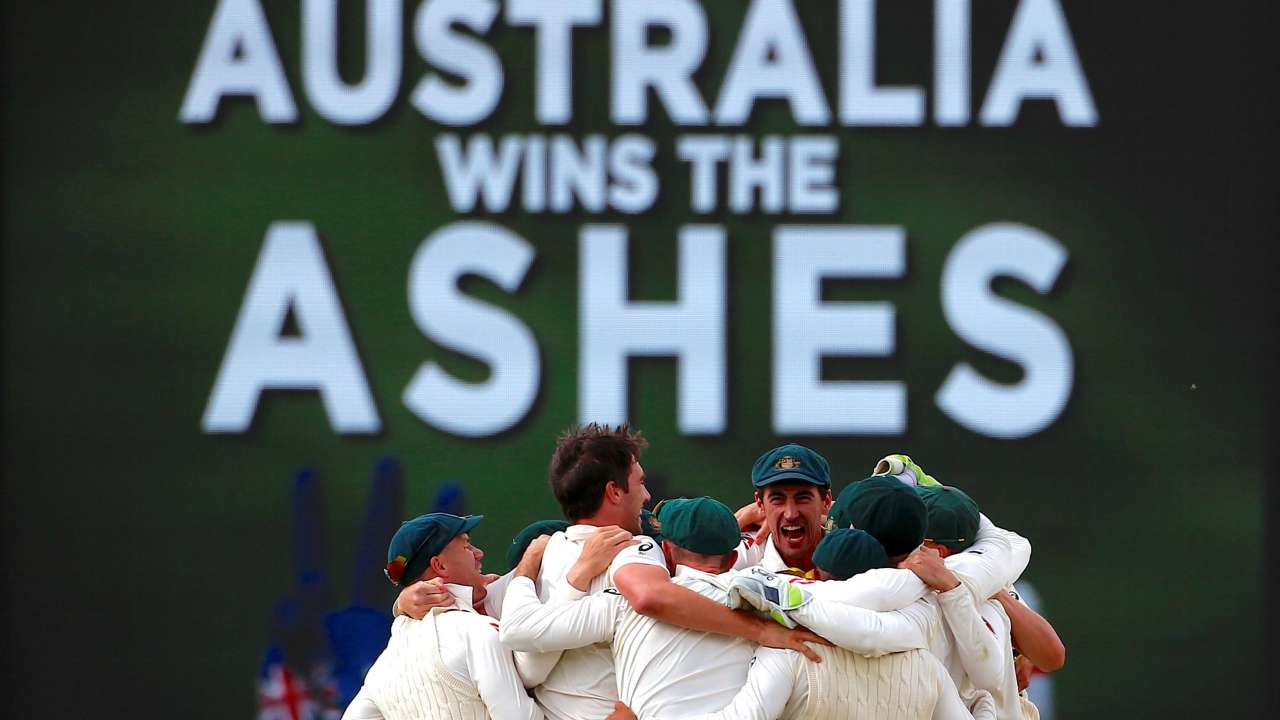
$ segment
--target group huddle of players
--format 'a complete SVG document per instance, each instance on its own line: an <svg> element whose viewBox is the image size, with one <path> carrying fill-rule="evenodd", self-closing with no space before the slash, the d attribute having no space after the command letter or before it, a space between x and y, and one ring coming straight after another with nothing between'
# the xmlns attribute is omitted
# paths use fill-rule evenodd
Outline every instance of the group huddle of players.
<svg viewBox="0 0 1280 720"><path fill-rule="evenodd" d="M483 517L426 514L405 522L390 542L386 575L399 590L389 645L368 671L364 685L343 716L344 720L443 720L760 719L1039 719L1024 689L1032 668L1049 673L1061 667L1066 653L1054 629L1010 590L1030 561L1030 544L1018 534L996 527L960 489L940 484L904 454L878 461L873 474L833 496L829 463L816 451L791 443L764 453L751 470L755 501L735 512L710 497L660 501L651 512L640 455L648 443L631 428L590 424L571 429L558 440L549 468L549 483L568 521L539 521L519 533L508 552L509 573L500 577L482 573L483 551L470 544L469 532Z"/></svg>

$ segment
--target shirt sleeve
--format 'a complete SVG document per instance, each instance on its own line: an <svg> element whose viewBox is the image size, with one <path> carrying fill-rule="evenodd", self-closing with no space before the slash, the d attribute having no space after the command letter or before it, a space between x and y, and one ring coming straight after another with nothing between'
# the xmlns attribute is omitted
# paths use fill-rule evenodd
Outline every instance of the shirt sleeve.
<svg viewBox="0 0 1280 720"><path fill-rule="evenodd" d="M727 706L719 711L689 717L685 720L777 720L790 700L796 688L796 662L800 656L792 651L760 647L753 658L746 683ZM657 720L650 717L641 720Z"/></svg>
<svg viewBox="0 0 1280 720"><path fill-rule="evenodd" d="M802 607L789 613L791 618L839 646L852 652L869 657L875 657L889 653L926 648L928 644L928 625L919 618L899 611L878 612L837 602L813 599Z"/></svg>
<svg viewBox="0 0 1280 720"><path fill-rule="evenodd" d="M470 676L476 684L477 689L493 720L544 720L544 713L529 696L516 671L510 651L499 641L498 632L482 625L474 625L468 633L467 664Z"/></svg>
<svg viewBox="0 0 1280 720"><path fill-rule="evenodd" d="M939 661L934 664L938 690L938 697L931 720L975 720L974 716L964 704L961 699L957 689L949 674ZM993 716L987 720L994 720Z"/></svg>
<svg viewBox="0 0 1280 720"><path fill-rule="evenodd" d="M908 570L889 568L868 570L848 580L819 582L805 587L813 596L871 610L882 611L898 610L907 607L924 596L928 589L916 575Z"/></svg>
<svg viewBox="0 0 1280 720"><path fill-rule="evenodd" d="M484 602L486 612L491 618L501 619L506 589L512 579L515 575L513 570L500 577L493 582L486 586L486 596Z"/></svg>
<svg viewBox="0 0 1280 720"><path fill-rule="evenodd" d="M610 593L603 593L560 604L544 604L539 601L531 579L518 576L509 584L505 601L505 616L500 625L500 641L512 650L544 652L572 649L612 640L621 596Z"/></svg>
<svg viewBox="0 0 1280 720"><path fill-rule="evenodd" d="M741 541L736 550L737 556L732 569L739 570L757 565L761 562L764 552L764 545L755 543L753 534L744 534Z"/></svg>
<svg viewBox="0 0 1280 720"><path fill-rule="evenodd" d="M974 594L976 603L984 601L1021 576L1029 561L1031 553L1030 543L1020 535L994 526L985 515L981 515L979 528L974 545L965 551L946 558L946 565L963 580Z"/></svg>
<svg viewBox="0 0 1280 720"><path fill-rule="evenodd" d="M956 641L953 646L967 675L974 686L980 689L995 692L1001 685L1004 678L1004 655L995 632L980 615L971 593L963 584L949 591L938 593L937 597L945 620Z"/></svg>
<svg viewBox="0 0 1280 720"><path fill-rule="evenodd" d="M660 567L669 572L666 558L657 542L646 536L636 534L635 538L640 543L625 548L616 555L609 568L608 575L610 582L617 570L626 565L633 563L639 563L652 565Z"/></svg>
<svg viewBox="0 0 1280 720"><path fill-rule="evenodd" d="M384 715L363 687L347 707L342 715L340 720L384 720Z"/></svg>

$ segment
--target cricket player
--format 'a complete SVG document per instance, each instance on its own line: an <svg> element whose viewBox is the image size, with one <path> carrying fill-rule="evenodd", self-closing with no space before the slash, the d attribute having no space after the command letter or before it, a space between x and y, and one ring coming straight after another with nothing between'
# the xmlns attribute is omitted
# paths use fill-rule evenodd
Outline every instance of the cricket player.
<svg viewBox="0 0 1280 720"><path fill-rule="evenodd" d="M469 533L481 520L482 516L461 517L444 513L431 513L405 522L393 537L388 550L387 576L398 588L423 579L441 578L454 603L448 608L436 608L419 620L402 615L394 620L388 645L367 673L364 684L342 716L344 720L538 720L545 717L526 692L517 675L511 654L499 641L498 625L474 608L483 603L489 581L481 572L482 551L470 544Z"/></svg>
<svg viewBox="0 0 1280 720"><path fill-rule="evenodd" d="M802 445L788 444L773 449L760 456L753 465L751 477L755 495L754 513L745 507L739 514L740 525L761 521L763 526L760 534L743 539L738 551L737 569L758 565L772 572L790 571L798 575L812 577L812 553L823 535L829 510L832 504L830 465L821 454Z"/></svg>
<svg viewBox="0 0 1280 720"><path fill-rule="evenodd" d="M995 702L997 720L1037 720L1040 714L1024 690L1020 690L1015 665L1014 637L1025 638L1023 642L1048 673L1059 669L1065 660L1065 649L1052 626L1007 589L999 590L992 598L978 602L979 623L970 627L968 641L957 641L955 647L967 673L979 685L984 677ZM944 559L971 548L979 523L979 508L971 498L957 487L939 486L916 488L928 511L925 546L934 550ZM966 628L955 628L956 618L948 616L947 621L958 640L966 633Z"/></svg>

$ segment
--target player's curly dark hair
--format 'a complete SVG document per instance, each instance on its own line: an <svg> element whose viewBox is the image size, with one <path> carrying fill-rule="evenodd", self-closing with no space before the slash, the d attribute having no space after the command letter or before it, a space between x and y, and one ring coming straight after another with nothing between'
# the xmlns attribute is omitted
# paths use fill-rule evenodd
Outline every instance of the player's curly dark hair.
<svg viewBox="0 0 1280 720"><path fill-rule="evenodd" d="M628 477L632 462L640 459L641 452L649 445L640 432L624 425L614 427L593 423L568 428L559 438L549 466L549 484L566 518L572 522L591 516L599 510L603 501L605 487L611 480L625 491L629 490Z"/></svg>

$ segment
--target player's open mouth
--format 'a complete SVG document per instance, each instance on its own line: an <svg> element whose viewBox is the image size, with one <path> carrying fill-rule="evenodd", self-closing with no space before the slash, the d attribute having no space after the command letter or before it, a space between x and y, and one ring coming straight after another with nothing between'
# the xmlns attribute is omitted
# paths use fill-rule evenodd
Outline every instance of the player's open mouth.
<svg viewBox="0 0 1280 720"><path fill-rule="evenodd" d="M803 541L805 537L805 528L801 525L783 525L780 529L780 536L789 543L795 544Z"/></svg>

